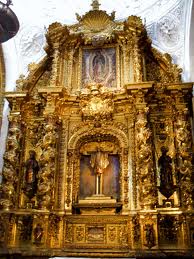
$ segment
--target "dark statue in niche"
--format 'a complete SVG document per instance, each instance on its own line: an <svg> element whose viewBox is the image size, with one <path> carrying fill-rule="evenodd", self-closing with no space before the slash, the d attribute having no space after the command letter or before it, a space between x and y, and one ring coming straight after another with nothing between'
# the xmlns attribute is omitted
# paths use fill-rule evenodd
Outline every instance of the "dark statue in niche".
<svg viewBox="0 0 194 259"><path fill-rule="evenodd" d="M43 229L40 224L37 224L37 225L34 230L33 232L34 238L34 243L37 245L41 244L42 239L43 235Z"/></svg>
<svg viewBox="0 0 194 259"><path fill-rule="evenodd" d="M173 178L172 169L172 159L168 154L167 156L168 148L163 146L161 149L162 154L159 159L158 162L160 178L160 185L159 189L162 194L168 199L174 192Z"/></svg>
<svg viewBox="0 0 194 259"><path fill-rule="evenodd" d="M146 224L144 228L145 234L145 238L146 242L145 246L147 246L150 250L154 245L155 247L155 235L154 231L153 224Z"/></svg>
<svg viewBox="0 0 194 259"><path fill-rule="evenodd" d="M159 226L159 243L162 244L168 244L166 245L172 244L176 244L178 240L177 233L178 228L177 225L177 221L175 217L174 216L166 215L159 215L159 222L158 220Z"/></svg>
<svg viewBox="0 0 194 259"><path fill-rule="evenodd" d="M19 239L22 241L29 241L31 240L32 228L32 217L30 216L23 216L21 220L21 221L18 222L18 226L20 230L20 234Z"/></svg>
<svg viewBox="0 0 194 259"><path fill-rule="evenodd" d="M25 178L24 191L27 197L31 200L35 195L37 191L37 175L39 170L39 166L37 161L36 158L36 152L32 150L30 150L29 153L29 158L26 162L25 165L26 169L25 174Z"/></svg>

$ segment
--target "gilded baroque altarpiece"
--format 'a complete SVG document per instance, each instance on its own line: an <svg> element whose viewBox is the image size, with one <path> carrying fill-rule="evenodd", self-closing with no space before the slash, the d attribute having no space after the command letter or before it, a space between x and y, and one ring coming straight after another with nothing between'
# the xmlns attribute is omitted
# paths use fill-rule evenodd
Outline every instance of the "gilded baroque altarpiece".
<svg viewBox="0 0 194 259"><path fill-rule="evenodd" d="M79 256L126 257L140 255L158 255L164 253L175 254L181 253L187 255L192 253L194 244L193 190L192 117L192 83L181 83L181 70L174 64L168 54L162 54L152 47L141 19L135 16L130 16L123 22L115 21L114 12L110 15L99 9L98 1L93 1L92 9L83 16L77 15L78 23L70 26L64 26L57 22L50 25L47 34L46 57L38 64L29 64L29 75L25 78L21 75L17 82L16 92L6 92L5 96L10 106L9 127L4 157L3 180L0 191L0 254L20 254L24 256Z"/></svg>

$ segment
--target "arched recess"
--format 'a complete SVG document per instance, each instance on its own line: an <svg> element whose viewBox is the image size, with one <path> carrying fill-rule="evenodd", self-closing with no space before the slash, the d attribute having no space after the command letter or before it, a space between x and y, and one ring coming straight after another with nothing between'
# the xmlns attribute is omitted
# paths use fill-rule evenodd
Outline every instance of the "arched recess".
<svg viewBox="0 0 194 259"><path fill-rule="evenodd" d="M125 207L128 206L129 200L128 177L129 172L128 163L128 154L129 146L127 134L125 130L117 128L116 125L108 125L97 128L88 125L80 128L73 134L68 143L68 153L67 176L67 188L66 199L69 207L72 200L72 204L76 203L78 199L79 195L80 181L80 165L81 153L80 151L83 145L87 143L103 143L104 145L112 143L115 145L115 152L118 156L119 162L119 188L120 190L119 201L121 201ZM72 191L68 190L68 178L72 178Z"/></svg>
<svg viewBox="0 0 194 259"><path fill-rule="evenodd" d="M3 109L4 99L3 94L5 90L5 69L4 58L2 48L0 45L0 130L1 128L2 123Z"/></svg>

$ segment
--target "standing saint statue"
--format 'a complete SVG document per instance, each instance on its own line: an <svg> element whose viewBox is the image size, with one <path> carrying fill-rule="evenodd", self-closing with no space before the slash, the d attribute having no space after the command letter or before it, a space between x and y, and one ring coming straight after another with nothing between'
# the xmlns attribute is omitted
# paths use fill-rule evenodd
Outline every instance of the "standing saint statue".
<svg viewBox="0 0 194 259"><path fill-rule="evenodd" d="M161 149L162 154L159 159L158 162L160 177L160 192L167 198L168 198L173 194L174 190L173 180L172 167L172 159L168 154L167 156L168 148L163 146Z"/></svg>
<svg viewBox="0 0 194 259"><path fill-rule="evenodd" d="M96 175L96 195L102 195L103 180L102 179L104 170L106 169L109 164L108 153L106 152L100 151L98 148L97 151L91 155L91 158L90 163L92 168L93 168Z"/></svg>
<svg viewBox="0 0 194 259"><path fill-rule="evenodd" d="M31 199L35 196L37 189L37 175L39 170L39 166L37 161L36 158L36 152L32 150L30 150L29 153L29 158L26 162L25 165L26 169L25 176L25 180L24 189L25 193L29 199Z"/></svg>

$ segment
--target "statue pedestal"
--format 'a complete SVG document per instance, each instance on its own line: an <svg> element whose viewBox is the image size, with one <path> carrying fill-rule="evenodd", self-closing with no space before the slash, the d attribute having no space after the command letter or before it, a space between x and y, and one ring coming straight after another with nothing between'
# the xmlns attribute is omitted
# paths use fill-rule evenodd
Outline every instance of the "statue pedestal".
<svg viewBox="0 0 194 259"><path fill-rule="evenodd" d="M107 203L113 204L116 203L116 199L111 198L110 196L106 196L102 194L95 194L89 197L85 197L87 198L78 201L79 204L92 204L90 203L94 204L98 203L102 204Z"/></svg>
<svg viewBox="0 0 194 259"><path fill-rule="evenodd" d="M121 202L117 202L116 199L111 198L110 196L106 196L102 194L95 194L95 195L88 197L87 197L84 199L79 200L74 206L78 214L87 215L94 215L98 214L103 215L112 214L116 214L120 211L122 207L122 203Z"/></svg>

